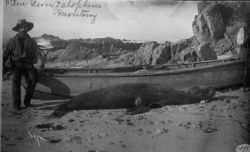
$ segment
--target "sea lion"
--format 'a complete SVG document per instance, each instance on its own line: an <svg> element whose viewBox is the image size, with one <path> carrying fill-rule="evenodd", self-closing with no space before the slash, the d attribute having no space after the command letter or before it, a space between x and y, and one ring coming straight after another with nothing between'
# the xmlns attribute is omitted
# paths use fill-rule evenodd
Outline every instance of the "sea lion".
<svg viewBox="0 0 250 152"><path fill-rule="evenodd" d="M108 109L129 108L125 114L131 115L141 113L147 111L153 107L162 107L168 105L176 105L187 104L198 103L203 100L208 100L212 98L215 94L215 90L211 88L203 86L197 86L189 88L187 91L181 91L173 89L165 85L160 84L139 83L135 83L131 84L123 84L111 86L82 94L73 98L71 100L61 104L49 117L61 117L65 114L70 111L77 110L100 109Z"/></svg>

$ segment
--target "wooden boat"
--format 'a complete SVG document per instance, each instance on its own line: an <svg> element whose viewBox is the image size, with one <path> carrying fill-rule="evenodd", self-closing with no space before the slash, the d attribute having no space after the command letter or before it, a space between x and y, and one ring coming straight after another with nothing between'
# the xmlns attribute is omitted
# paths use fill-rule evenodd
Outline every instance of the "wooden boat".
<svg viewBox="0 0 250 152"><path fill-rule="evenodd" d="M47 69L42 73L39 74L38 83L36 87L36 94L33 96L40 94L54 95L60 97L70 97L78 95L82 93L106 87L112 85L127 83L155 83L164 84L176 89L185 89L189 87L199 85L203 85L218 88L230 86L243 84L244 80L245 73L244 68L244 62L240 60L235 59L231 60L218 60L178 64L174 64L157 66L150 66L146 67L146 70L141 70L144 68L140 66L135 67L135 66L112 68L89 69L79 68L53 68Z"/></svg>

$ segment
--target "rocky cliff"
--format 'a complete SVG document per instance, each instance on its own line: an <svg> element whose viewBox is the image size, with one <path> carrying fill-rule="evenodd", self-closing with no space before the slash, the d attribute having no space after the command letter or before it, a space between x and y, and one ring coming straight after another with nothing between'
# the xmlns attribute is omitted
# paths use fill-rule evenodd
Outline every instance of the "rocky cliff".
<svg viewBox="0 0 250 152"><path fill-rule="evenodd" d="M217 59L218 56L225 54L229 54L232 56L236 54L236 48L238 47L236 41L237 34L240 28L246 26L246 21L250 18L249 14L250 10L250 2L226 2L222 1L218 2L214 1L204 1L197 4L198 14L194 18L192 26L194 37L187 39L182 40L176 43L172 44L172 55L174 56L173 60L176 62L190 61L209 60Z"/></svg>
<svg viewBox="0 0 250 152"><path fill-rule="evenodd" d="M65 48L54 51L50 50L47 55L47 63L54 66L63 66L78 65L90 67L92 63L96 66L100 67L101 66L111 66L108 64L121 65L119 66L126 65L150 65L163 64L167 62L171 59L171 43L167 42L163 44L160 44L156 42L134 43L124 43L120 41L106 41L104 38L103 41L94 41L90 40L84 41L83 39L79 40L70 40L66 43L69 43ZM95 62L98 57L98 63L94 63Z"/></svg>
<svg viewBox="0 0 250 152"><path fill-rule="evenodd" d="M244 2L226 2L220 1L222 2L202 2L198 3L198 10L199 14L195 16L193 24L193 32L195 36L200 44L205 43L211 43L215 50L218 55L226 52L226 50L231 51L237 46L236 41L236 37L238 32L241 27L245 26L246 20L250 18L249 14L250 10L250 3L246 1Z"/></svg>
<svg viewBox="0 0 250 152"><path fill-rule="evenodd" d="M177 42L168 42L161 44L153 41L143 43L133 42L126 40L115 39L110 37L91 39L79 39L63 40L58 37L46 34L36 39L39 45L50 50L47 56L47 60L49 64L60 63L59 66L66 66L64 65L73 66L109 66L114 64L119 66L126 65L153 65L169 63L177 63L210 60L215 60L221 55L228 54L233 56L236 52L237 45L236 40L237 34L240 28L246 25L246 20L250 18L249 14L250 10L250 2L222 2L211 1L207 2L199 2L197 6L198 13L194 18L192 26L194 36L190 38L184 39Z"/></svg>

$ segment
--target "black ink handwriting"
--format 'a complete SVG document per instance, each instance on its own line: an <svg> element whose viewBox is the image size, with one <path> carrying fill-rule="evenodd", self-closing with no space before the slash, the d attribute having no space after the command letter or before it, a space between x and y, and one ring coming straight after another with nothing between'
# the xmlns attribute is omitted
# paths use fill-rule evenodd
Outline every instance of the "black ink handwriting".
<svg viewBox="0 0 250 152"><path fill-rule="evenodd" d="M102 8L102 4L97 2L92 2L89 0L65 0L67 1L61 0L30 0L28 3L27 0L5 0L6 6L25 6L29 4L30 4L31 7L41 7L39 8L45 7L54 9L52 13L53 15L65 17L81 17L90 18L92 19L91 22L93 24L96 22L97 14L92 12L92 9L100 9Z"/></svg>
<svg viewBox="0 0 250 152"><path fill-rule="evenodd" d="M53 11L53 15L61 16L66 17L81 17L92 18L91 22L93 25L96 21L97 14L92 13L88 10L84 10L83 8L80 12L70 12L60 9L56 8L58 9L56 9Z"/></svg>
<svg viewBox="0 0 250 152"><path fill-rule="evenodd" d="M16 0L5 0L6 7L11 6L24 6L28 5L28 2Z"/></svg>

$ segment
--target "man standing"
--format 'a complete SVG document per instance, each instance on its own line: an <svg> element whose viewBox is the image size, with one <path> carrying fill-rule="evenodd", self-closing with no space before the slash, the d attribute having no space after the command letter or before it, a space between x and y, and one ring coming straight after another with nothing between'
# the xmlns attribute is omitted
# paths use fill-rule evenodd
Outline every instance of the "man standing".
<svg viewBox="0 0 250 152"><path fill-rule="evenodd" d="M237 43L239 46L238 50L237 51L239 58L240 58L244 61L245 65L245 73L244 77L243 90L246 91L247 91L246 86L250 86L249 85L248 83L250 82L249 77L250 59L250 14L249 12L246 16L246 25L241 28L240 29L237 36Z"/></svg>
<svg viewBox="0 0 250 152"><path fill-rule="evenodd" d="M247 37L244 42L243 45L243 47L248 49L249 52L250 46L250 14L249 12L247 16L249 17L246 22L247 36Z"/></svg>
<svg viewBox="0 0 250 152"><path fill-rule="evenodd" d="M39 49L36 43L27 33L29 31L33 28L33 23L29 22L28 22L24 19L22 19L18 21L16 25L13 29L14 31L19 32L14 37L10 39L6 45L6 46L3 53L3 71L8 68L6 63L9 63L12 74L12 88L13 106L15 110L21 110L21 77L24 76L27 83L26 93L24 99L24 103L25 107L28 107L32 104L30 104L33 93L36 85L37 79L37 70L34 66L34 65L37 61L37 59L40 54Z"/></svg>

